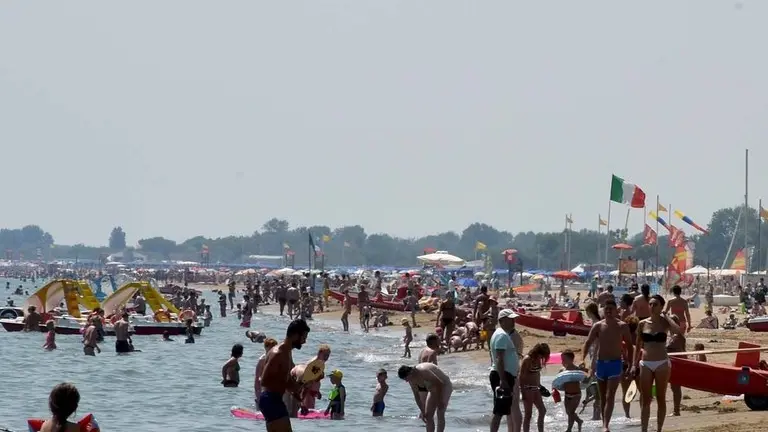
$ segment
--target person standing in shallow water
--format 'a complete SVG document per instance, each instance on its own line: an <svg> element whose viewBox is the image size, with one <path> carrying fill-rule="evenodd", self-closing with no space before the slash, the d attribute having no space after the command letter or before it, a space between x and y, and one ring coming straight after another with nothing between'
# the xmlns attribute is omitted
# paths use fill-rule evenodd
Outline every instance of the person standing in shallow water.
<svg viewBox="0 0 768 432"><path fill-rule="evenodd" d="M297 399L301 399L301 385L291 378L291 371L294 365L292 354L293 349L300 349L306 341L310 329L305 320L294 320L289 324L284 341L270 350L267 354L263 371L261 376L262 392L259 399L259 407L265 419L267 432L288 432L292 431L289 413L283 399L284 393L290 393Z"/></svg>
<svg viewBox="0 0 768 432"><path fill-rule="evenodd" d="M238 387L240 380L239 373L240 369L239 360L243 355L243 346L238 343L232 347L230 359L222 366L222 379L221 384L225 387Z"/></svg>
<svg viewBox="0 0 768 432"><path fill-rule="evenodd" d="M432 363L421 363L414 367L402 365L397 372L399 378L409 383L416 403L420 411L419 418L426 422L426 432L443 432L445 428L445 415L453 389L450 379L442 370ZM426 403L422 404L419 392L419 387L425 387L428 391ZM438 417L435 423L435 416Z"/></svg>
<svg viewBox="0 0 768 432"><path fill-rule="evenodd" d="M39 432L80 432L80 426L67 420L77 409L79 404L80 395L77 389L73 384L67 383L62 383L55 386L52 390L49 396L49 408L52 415L51 419L45 421L42 426Z"/></svg>

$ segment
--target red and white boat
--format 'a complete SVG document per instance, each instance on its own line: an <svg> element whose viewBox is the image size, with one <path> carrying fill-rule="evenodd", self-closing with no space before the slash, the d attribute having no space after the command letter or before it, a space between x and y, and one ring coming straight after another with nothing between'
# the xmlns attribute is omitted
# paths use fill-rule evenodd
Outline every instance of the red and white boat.
<svg viewBox="0 0 768 432"><path fill-rule="evenodd" d="M371 297L370 304L373 308L395 311L405 311L405 306L403 301L394 301L372 298ZM345 294L333 290L329 290L329 294L330 296L343 304L345 298ZM350 294L350 302L352 306L357 305L358 301L357 295Z"/></svg>
<svg viewBox="0 0 768 432"><path fill-rule="evenodd" d="M549 317L545 317L531 314L521 310L517 310L520 314L516 319L516 324L533 329L540 330L557 334L567 334L583 336L587 336L592 326L591 323L584 321L580 311L576 310L551 310Z"/></svg>
<svg viewBox="0 0 768 432"><path fill-rule="evenodd" d="M676 384L684 387L706 392L732 396L744 395L745 404L752 410L759 411L768 410L768 373L765 362L760 360L760 352L756 351L749 352L738 352L733 365L702 362L671 355L671 369L670 384ZM749 349L760 348L760 346L744 342L739 342L739 349Z"/></svg>

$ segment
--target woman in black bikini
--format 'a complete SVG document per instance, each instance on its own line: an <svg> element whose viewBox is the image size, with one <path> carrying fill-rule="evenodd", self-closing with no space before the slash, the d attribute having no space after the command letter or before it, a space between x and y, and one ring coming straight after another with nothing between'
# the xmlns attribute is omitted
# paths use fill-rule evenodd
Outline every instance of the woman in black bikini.
<svg viewBox="0 0 768 432"><path fill-rule="evenodd" d="M532 415L532 410L535 405L538 413L537 426L539 432L544 432L544 422L546 411L541 392L541 370L548 360L550 356L550 349L548 345L544 343L540 343L533 346L521 363L519 377L524 409L523 420L523 432L529 432Z"/></svg>
<svg viewBox="0 0 768 432"><path fill-rule="evenodd" d="M239 361L243 354L243 346L240 344L236 344L232 347L231 358L222 366L222 380L221 382L224 387L238 387L240 379L239 376L239 372L240 368Z"/></svg>
<svg viewBox="0 0 768 432"><path fill-rule="evenodd" d="M652 389L655 382L656 389L657 411L657 430L662 431L666 413L666 392L671 370L671 366L666 345L668 332L677 335L681 335L681 329L670 317L662 313L665 301L661 295L654 295L649 299L650 317L639 322L631 375L639 374L639 378L641 401L641 432L647 432L650 414L650 406L653 398Z"/></svg>

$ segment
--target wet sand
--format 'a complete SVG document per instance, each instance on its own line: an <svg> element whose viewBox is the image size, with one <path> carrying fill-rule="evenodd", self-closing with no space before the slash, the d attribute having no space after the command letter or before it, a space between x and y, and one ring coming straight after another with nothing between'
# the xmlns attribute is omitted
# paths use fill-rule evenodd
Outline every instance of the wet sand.
<svg viewBox="0 0 768 432"><path fill-rule="evenodd" d="M744 432L756 430L768 420L768 412L757 412L749 410L743 401L727 401L720 395L686 389L683 389L682 413L679 417L668 417L664 429L671 431L712 432ZM740 340L768 346L768 333L755 333L743 328L733 330L714 330L694 329L687 336L687 350L693 350L694 343L703 343L706 350L736 348ZM581 349L586 337L574 336L559 337L546 332L521 327L517 329L523 337L526 349L537 343L548 343L552 352L560 352L566 349L570 349L577 353L577 359L581 358ZM434 331L436 324L436 313L422 313L416 315L418 327L413 330L415 341L423 341L427 334ZM467 360L486 367L490 364L489 354L487 350L469 350L445 355L466 357ZM316 317L326 320L339 320L342 313L341 305L332 300L330 312L314 313ZM377 330L403 333L400 320L411 315L402 313L390 313L390 320L394 325ZM730 364L735 360L735 354L707 355L710 362ZM695 327L704 316L703 308L691 309L691 318ZM640 409L639 403L636 399L632 404L631 413L633 417L639 417ZM672 394L667 391L667 411L672 412ZM351 325L357 325L357 310L353 310L350 320ZM623 412L618 399L614 415L621 416ZM549 373L554 374L559 370L557 366L553 365L545 369ZM728 315L717 314L721 324ZM650 416L655 417L656 407L654 402ZM655 419L651 419L651 429L655 430Z"/></svg>

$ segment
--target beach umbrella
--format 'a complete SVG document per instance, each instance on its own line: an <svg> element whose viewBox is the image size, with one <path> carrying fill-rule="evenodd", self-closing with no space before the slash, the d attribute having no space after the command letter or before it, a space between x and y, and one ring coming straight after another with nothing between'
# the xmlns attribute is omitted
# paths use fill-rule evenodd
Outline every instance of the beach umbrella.
<svg viewBox="0 0 768 432"><path fill-rule="evenodd" d="M618 250L630 250L634 248L630 245L625 243L617 243L612 246L613 249Z"/></svg>
<svg viewBox="0 0 768 432"><path fill-rule="evenodd" d="M435 265L463 265L465 261L460 258L443 251L436 252L416 257L418 260L424 263Z"/></svg>
<svg viewBox="0 0 768 432"><path fill-rule="evenodd" d="M552 277L559 279L577 279L578 275L577 274L570 271L557 271L552 274Z"/></svg>

